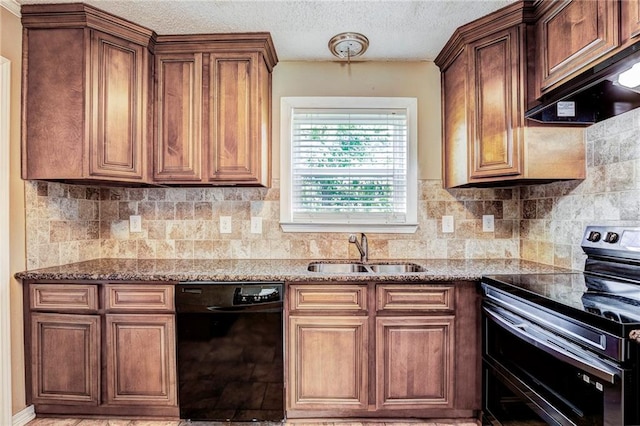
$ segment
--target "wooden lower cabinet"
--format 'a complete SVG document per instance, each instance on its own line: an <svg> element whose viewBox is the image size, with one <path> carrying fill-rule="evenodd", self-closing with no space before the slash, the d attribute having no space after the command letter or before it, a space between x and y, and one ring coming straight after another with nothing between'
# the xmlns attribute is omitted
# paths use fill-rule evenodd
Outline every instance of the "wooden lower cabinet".
<svg viewBox="0 0 640 426"><path fill-rule="evenodd" d="M176 389L175 320L172 314L157 315L135 314L106 315L106 336L107 358L106 363L107 379L107 404L137 405L142 404L167 405L174 406L177 402Z"/></svg>
<svg viewBox="0 0 640 426"><path fill-rule="evenodd" d="M432 407L452 407L454 344L454 316L420 316L380 317L376 319L376 408L381 409L422 409Z"/></svg>
<svg viewBox="0 0 640 426"><path fill-rule="evenodd" d="M364 410L368 404L368 318L360 316L314 317L295 316L289 318L289 346L290 350L289 371L289 397L286 404L290 410L313 409L317 410L330 409Z"/></svg>
<svg viewBox="0 0 640 426"><path fill-rule="evenodd" d="M32 354L31 359L32 403L37 404L88 405L97 406L99 402L100 376L100 317L96 315L75 315L48 313L34 313L31 317L31 342Z"/></svg>
<svg viewBox="0 0 640 426"><path fill-rule="evenodd" d="M478 418L480 406L479 296L474 282L397 284L372 282L365 285L342 284L289 284L287 294L286 326L288 339L285 356L286 364L286 418L432 418L471 419Z"/></svg>
<svg viewBox="0 0 640 426"><path fill-rule="evenodd" d="M27 403L34 404L36 414L107 416L132 416L178 418L175 313L172 283L151 283L57 282L53 280L45 282L25 282L25 317L27 334L25 352L27 363Z"/></svg>

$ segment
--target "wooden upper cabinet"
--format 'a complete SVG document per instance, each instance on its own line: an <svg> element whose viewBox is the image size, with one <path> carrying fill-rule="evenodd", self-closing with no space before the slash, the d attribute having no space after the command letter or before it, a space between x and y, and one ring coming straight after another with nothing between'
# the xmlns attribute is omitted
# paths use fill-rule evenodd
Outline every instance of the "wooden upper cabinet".
<svg viewBox="0 0 640 426"><path fill-rule="evenodd" d="M535 80L533 66L535 58L534 45L535 34L533 1L524 1L515 3L457 29L434 62L441 68L442 85L443 137L443 186L447 188L470 186L488 186L508 181L519 182L564 179L583 179L585 174L583 129L534 126L524 116L526 110L534 105Z"/></svg>
<svg viewBox="0 0 640 426"><path fill-rule="evenodd" d="M62 4L22 5L24 65L22 116L22 178L29 180L49 180L93 183L246 185L271 186L271 73L278 60L270 35L265 33L158 36L150 30L82 3Z"/></svg>
<svg viewBox="0 0 640 426"><path fill-rule="evenodd" d="M619 2L608 0L559 0L552 2L541 2L539 9L539 16L536 23L536 50L538 55L536 71L539 91L538 96L544 94L570 79L600 58L620 45L619 20Z"/></svg>
<svg viewBox="0 0 640 426"><path fill-rule="evenodd" d="M638 40L638 36L640 36L640 0L622 0L620 4L620 17L621 15L620 25L621 43L624 45L639 41Z"/></svg>
<svg viewBox="0 0 640 426"><path fill-rule="evenodd" d="M523 120L523 99L521 85L525 75L526 57L521 54L521 46L525 46L523 27L513 27L498 32L470 44L467 49L468 57L469 86L474 92L469 104L472 127L472 139L470 145L470 179L510 175L520 175L522 171L521 157L520 153L522 136L520 130Z"/></svg>
<svg viewBox="0 0 640 426"><path fill-rule="evenodd" d="M467 112L469 108L468 103L474 101L467 96L468 89L467 58L466 54L460 53L445 71L444 69L441 75L443 96L442 100L443 118L443 155L442 160L443 186L449 188L465 184L469 182L468 167L468 158L470 134Z"/></svg>
<svg viewBox="0 0 640 426"><path fill-rule="evenodd" d="M151 31L83 4L57 4L53 5L24 5L22 9L25 60L23 88L22 178L43 180L147 182L148 107L150 64L148 46L153 35Z"/></svg>
<svg viewBox="0 0 640 426"><path fill-rule="evenodd" d="M223 182L257 184L269 182L270 156L270 144L268 135L263 134L263 126L269 123L269 111L263 103L270 99L270 74L260 65L261 59L257 53L249 54L232 54L213 55L210 60L210 80L212 108L210 110L210 145L209 157L211 162L209 180Z"/></svg>
<svg viewBox="0 0 640 426"><path fill-rule="evenodd" d="M269 187L271 175L271 72L278 60L269 33L229 34L199 36L159 36L156 48L156 70L157 124L154 157L154 179L156 183L170 184L260 185Z"/></svg>
<svg viewBox="0 0 640 426"><path fill-rule="evenodd" d="M201 141L202 121L202 77L203 69L201 53L173 54L157 53L156 57L157 91L157 127L156 131L154 179L158 181L190 181L199 182L202 178L202 145Z"/></svg>

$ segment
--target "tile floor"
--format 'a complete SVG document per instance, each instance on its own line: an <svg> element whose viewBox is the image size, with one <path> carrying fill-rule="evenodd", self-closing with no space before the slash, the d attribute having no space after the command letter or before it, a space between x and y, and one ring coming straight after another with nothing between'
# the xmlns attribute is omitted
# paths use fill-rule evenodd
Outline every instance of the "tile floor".
<svg viewBox="0 0 640 426"><path fill-rule="evenodd" d="M375 420L364 422L355 421L351 422L324 422L298 421L278 423L274 422L191 422L178 420L174 421L138 420L118 419L90 419L68 418L36 418L27 424L27 426L191 426L276 426L284 425L291 426L477 426L478 423L468 421L458 422L422 422L418 421L386 422Z"/></svg>

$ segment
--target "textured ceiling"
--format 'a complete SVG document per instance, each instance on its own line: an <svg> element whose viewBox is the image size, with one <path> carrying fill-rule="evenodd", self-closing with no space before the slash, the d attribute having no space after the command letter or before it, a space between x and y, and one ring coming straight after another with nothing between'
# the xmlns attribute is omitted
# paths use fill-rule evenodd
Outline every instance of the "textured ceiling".
<svg viewBox="0 0 640 426"><path fill-rule="evenodd" d="M509 4L512 0L270 0L84 0L89 4L149 28L160 34L184 34L230 32L271 32L280 61L334 60L327 47L329 39L337 33L348 31L359 32L367 36L370 42L369 49L360 60L395 61L433 60L457 27ZM17 0L19 4L76 2L80 0Z"/></svg>

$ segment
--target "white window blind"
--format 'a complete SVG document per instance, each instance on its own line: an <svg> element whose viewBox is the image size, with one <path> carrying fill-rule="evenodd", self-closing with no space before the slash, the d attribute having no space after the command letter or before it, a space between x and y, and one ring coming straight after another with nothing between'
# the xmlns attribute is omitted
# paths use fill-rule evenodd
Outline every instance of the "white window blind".
<svg viewBox="0 0 640 426"><path fill-rule="evenodd" d="M291 223L366 225L400 225L415 221L413 213L415 178L410 172L409 113L407 108L294 107L290 109L289 174L290 210L287 218Z"/></svg>
<svg viewBox="0 0 640 426"><path fill-rule="evenodd" d="M404 223L406 216L407 117L403 110L320 110L296 109L293 114L292 131L292 204L293 221L302 220L324 222L338 220L350 222L366 220L387 223Z"/></svg>

